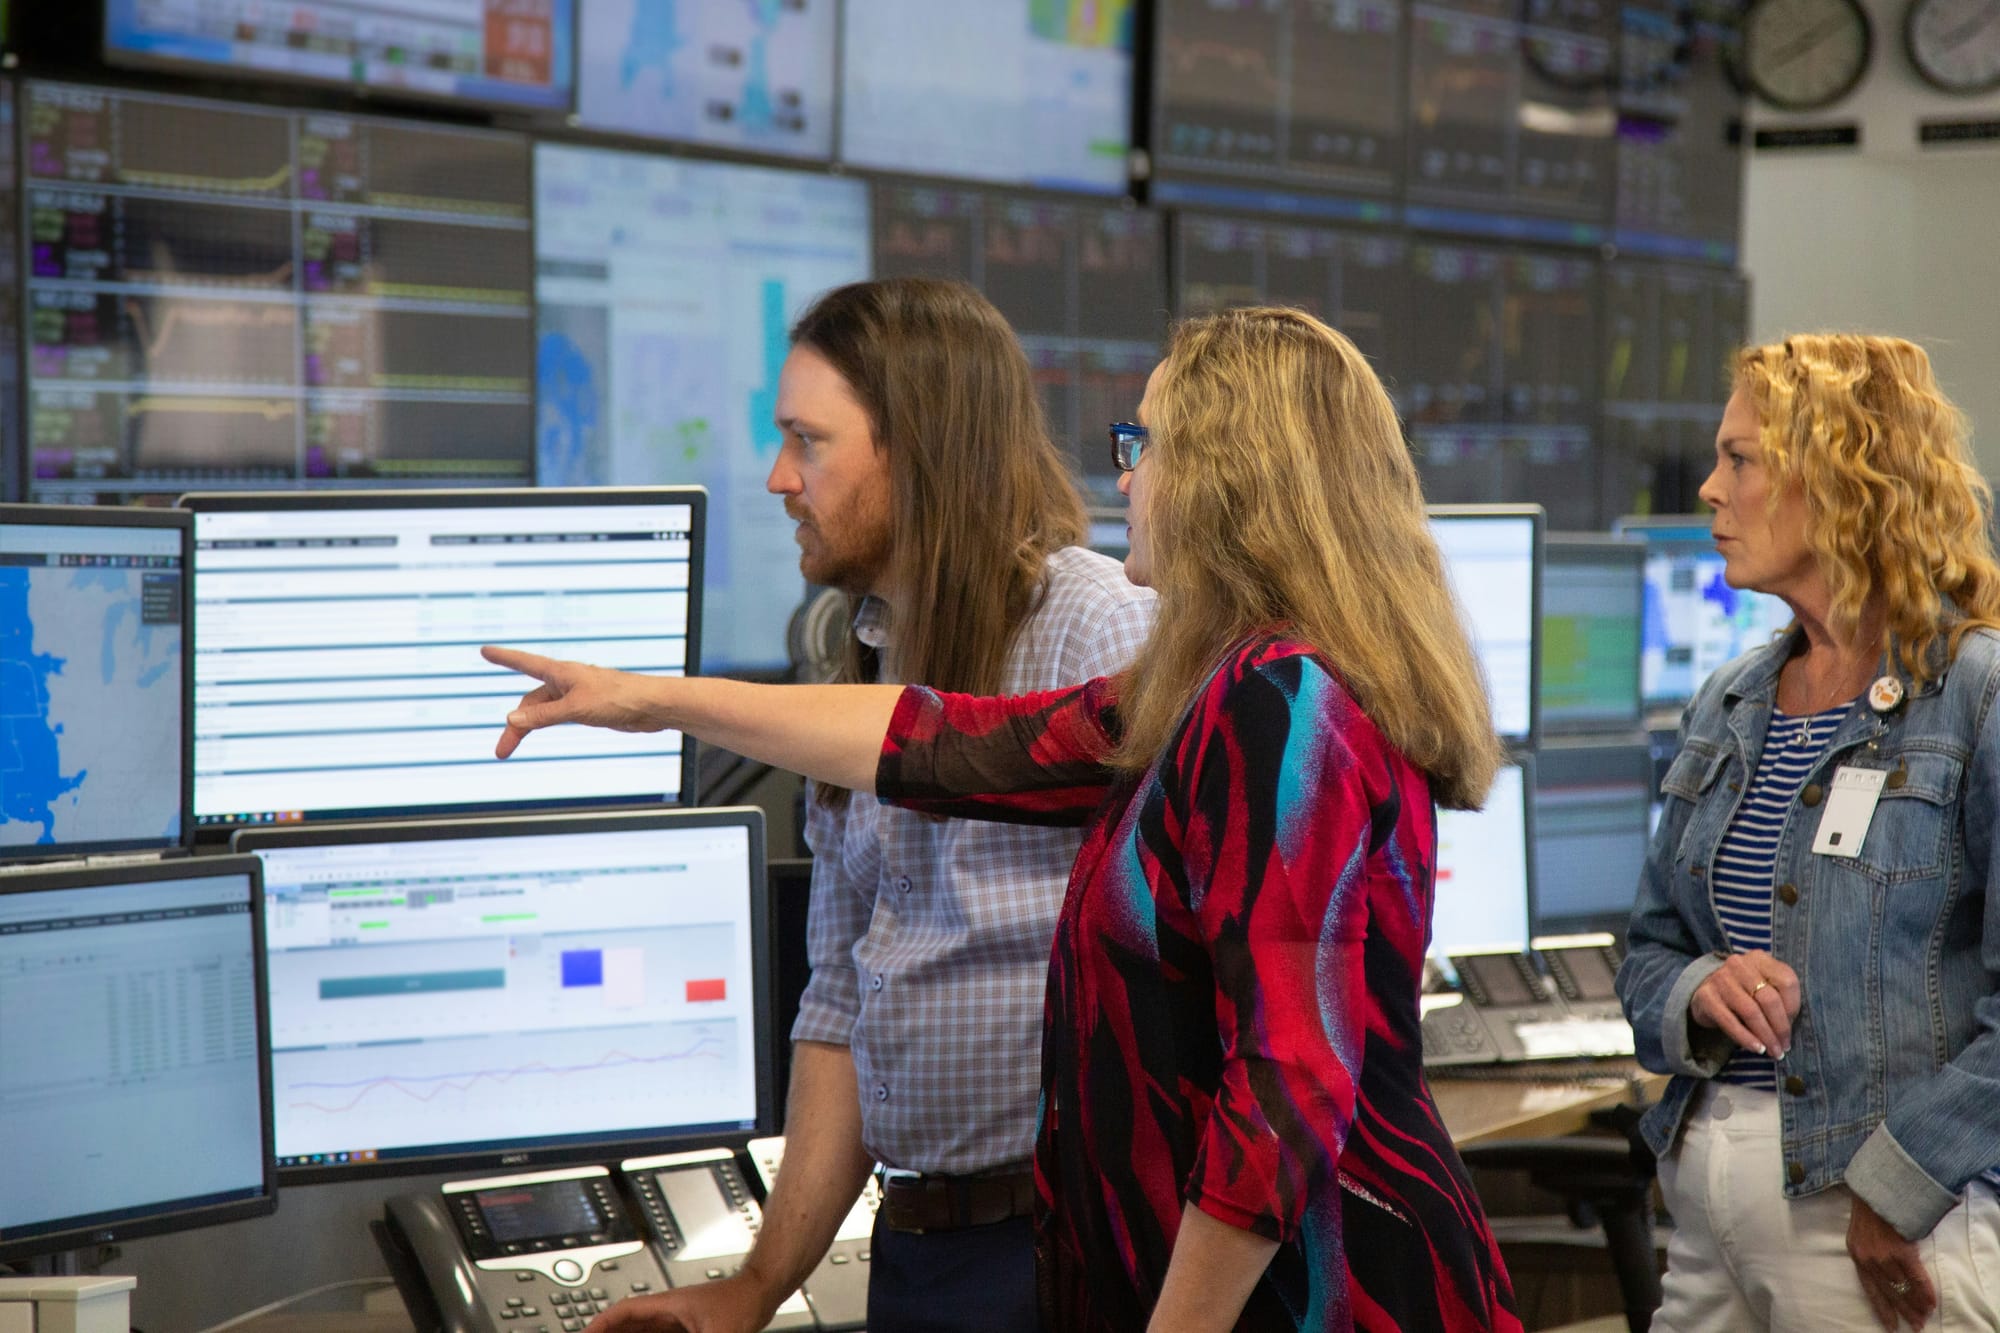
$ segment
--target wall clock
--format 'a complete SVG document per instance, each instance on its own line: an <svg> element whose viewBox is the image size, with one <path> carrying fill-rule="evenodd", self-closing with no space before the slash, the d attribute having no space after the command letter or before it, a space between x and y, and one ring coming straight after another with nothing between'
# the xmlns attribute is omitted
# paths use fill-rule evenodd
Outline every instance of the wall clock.
<svg viewBox="0 0 2000 1333"><path fill-rule="evenodd" d="M1753 92L1779 109L1798 111L1816 110L1836 102L1852 91L1868 68L1873 52L1872 25L1858 0L1754 0L1743 19L1743 72Z"/></svg>
<svg viewBox="0 0 2000 1333"><path fill-rule="evenodd" d="M1936 88L1955 95L1972 95L2000 88L2000 0L1912 0L1904 20L1905 50L1916 72Z"/></svg>

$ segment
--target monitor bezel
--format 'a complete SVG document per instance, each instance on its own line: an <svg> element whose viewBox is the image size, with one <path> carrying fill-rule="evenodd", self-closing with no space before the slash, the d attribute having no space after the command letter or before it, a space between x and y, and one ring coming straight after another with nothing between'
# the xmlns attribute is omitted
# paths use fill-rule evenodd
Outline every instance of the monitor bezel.
<svg viewBox="0 0 2000 1333"><path fill-rule="evenodd" d="M1526 732L1500 731L1496 719L1495 732L1506 745L1531 749L1541 735L1541 687L1543 550L1547 523L1545 510L1540 504L1435 504L1425 506L1429 521L1519 521L1526 518L1532 522L1529 621L1531 632L1528 699L1529 715Z"/></svg>
<svg viewBox="0 0 2000 1333"><path fill-rule="evenodd" d="M33 869L0 877L0 895L211 878L240 875L249 879L249 929L254 978L263 1173L256 1196L207 1205L178 1200L147 1207L144 1214L115 1220L101 1214L78 1219L58 1219L70 1225L26 1236L0 1235L0 1261L11 1261L270 1215L277 1206L278 1180L275 1163L275 1134L261 862L256 857L231 855L133 864Z"/></svg>
<svg viewBox="0 0 2000 1333"><path fill-rule="evenodd" d="M1601 736L1568 738L1537 748L1534 789L1530 796L1538 802L1545 757L1594 751L1610 753L1625 751L1635 761L1634 770L1645 793L1649 813L1654 795L1653 762L1648 733L1637 725L1625 732ZM1535 910L1531 920L1534 938L1608 932L1622 942L1631 921L1632 909L1575 915L1551 915L1544 910L1538 881L1533 896ZM1649 819L1641 825L1642 842L1650 856L1652 833ZM1539 845L1534 850L1534 867L1538 877L1540 872ZM1540 820L1536 820L1535 837L1541 837ZM1638 882L1632 884L1632 897L1636 901Z"/></svg>
<svg viewBox="0 0 2000 1333"><path fill-rule="evenodd" d="M548 99L516 99L438 92L395 84L374 83L361 80L325 78L286 69L265 68L236 61L210 61L181 56L158 56L120 46L113 40L111 7L116 0L103 0L97 7L100 31L97 51L104 66L112 69L189 76L267 86L334 90L371 103L403 104L435 110L445 108L527 116L567 117L575 112L580 92L579 9L585 0L560 0L569 17L552 25L552 33L566 29L569 58L566 83Z"/></svg>
<svg viewBox="0 0 2000 1333"><path fill-rule="evenodd" d="M1566 553L1587 553L1598 561L1630 563L1634 597L1643 634L1646 548L1640 543L1601 533L1545 532L1542 539L1542 561L1539 567L1539 579L1546 580L1552 567L1564 563ZM1632 707L1616 717L1573 719L1550 718L1549 711L1539 698L1537 717L1542 737L1632 732L1638 730L1644 721L1643 672L1638 653L1632 661ZM1545 614L1546 598L1541 598L1537 615Z"/></svg>
<svg viewBox="0 0 2000 1333"><path fill-rule="evenodd" d="M194 687L194 553L192 516L173 509L35 504L0 504L0 526L117 527L180 531L182 587L181 630L180 824L178 838L145 838L78 843L37 844L22 846L0 845L0 864L40 861L85 855L139 851L187 852L194 846L193 787Z"/></svg>
<svg viewBox="0 0 2000 1333"><path fill-rule="evenodd" d="M700 653L707 532L707 491L700 485L584 488L489 488L422 490L305 490L258 492L189 492L179 496L179 508L198 518L203 513L279 512L688 504L691 508L692 539L689 566L686 678L701 675ZM428 807L421 809L367 811L303 820L304 825L369 824L405 819L438 820L519 815L552 808L579 813L662 804L656 796L641 795L622 798L586 798L578 802L526 801L476 809L463 806ZM683 733L677 805L693 805L700 772L695 738ZM203 844L220 843L241 828L270 826L233 822L202 825L195 834ZM198 641L190 639L190 693ZM194 570L195 538L190 526L190 569ZM192 773L187 808L193 814ZM190 579L191 603L200 591Z"/></svg>
<svg viewBox="0 0 2000 1333"><path fill-rule="evenodd" d="M256 856L265 851L289 848L489 838L551 836L740 826L747 830L753 1014L753 1075L757 1124L743 1131L592 1137L589 1141L535 1146L481 1145L476 1151L448 1143L363 1162L276 1166L279 1182L287 1185L405 1177L448 1171L524 1170L703 1147L740 1147L753 1138L778 1132L772 1033L776 999L775 961L769 952L773 937L764 812L753 806L519 816L512 818L241 828L231 837L231 851Z"/></svg>
<svg viewBox="0 0 2000 1333"><path fill-rule="evenodd" d="M1537 781L1536 751L1531 747L1508 745L1499 768L1514 768L1520 772L1523 855L1526 936L1521 941L1521 952L1526 953L1534 936L1539 909L1537 877L1539 873L1536 840L1535 794ZM1431 902L1432 918L1426 925L1425 951L1427 959L1448 967L1450 956L1434 952L1434 932L1438 898L1434 888ZM1506 955L1504 951L1488 950L1477 954L1461 954L1456 956Z"/></svg>

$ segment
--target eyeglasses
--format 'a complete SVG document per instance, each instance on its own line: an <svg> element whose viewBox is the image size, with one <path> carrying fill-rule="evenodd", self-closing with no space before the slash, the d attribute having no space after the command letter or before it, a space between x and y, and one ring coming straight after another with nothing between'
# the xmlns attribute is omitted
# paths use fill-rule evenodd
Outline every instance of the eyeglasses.
<svg viewBox="0 0 2000 1333"><path fill-rule="evenodd" d="M1148 427L1130 422L1118 422L1110 425L1109 430L1114 465L1121 472L1133 470L1137 466L1143 451L1149 445L1150 435Z"/></svg>

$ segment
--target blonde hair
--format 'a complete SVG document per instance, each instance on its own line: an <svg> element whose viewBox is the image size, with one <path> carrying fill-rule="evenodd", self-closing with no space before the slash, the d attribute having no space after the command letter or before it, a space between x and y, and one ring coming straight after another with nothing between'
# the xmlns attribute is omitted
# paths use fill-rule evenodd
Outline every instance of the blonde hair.
<svg viewBox="0 0 2000 1333"><path fill-rule="evenodd" d="M1389 398L1364 357L1346 337L1298 310L1254 307L1195 318L1177 327L1153 390L1147 518L1160 611L1151 636L1122 692L1122 767L1142 767L1165 748L1206 679L1236 643L1275 629L1320 653L1386 739L1428 776L1437 802L1465 810L1480 805L1502 758L1477 661L1463 628L1424 509L1419 482Z"/></svg>
<svg viewBox="0 0 2000 1333"><path fill-rule="evenodd" d="M1990 534L1992 491L1972 461L1964 416L1941 392L1924 349L1901 338L1852 334L1814 334L1741 350L1735 358L1734 384L1752 400L1761 417L1760 441L1777 496L1792 482L1801 486L1807 516L1804 537L1831 591L1830 628L1842 638L1855 638L1871 598L1879 597L1902 669L1920 686L1928 681L1939 643L1951 661L1968 630L2000 626L2000 565L1995 565Z"/></svg>

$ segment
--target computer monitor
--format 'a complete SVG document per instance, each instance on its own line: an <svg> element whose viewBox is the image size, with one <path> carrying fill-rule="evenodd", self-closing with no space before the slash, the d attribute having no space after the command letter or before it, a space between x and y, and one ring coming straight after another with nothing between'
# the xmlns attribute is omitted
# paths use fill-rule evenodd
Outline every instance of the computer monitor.
<svg viewBox="0 0 2000 1333"><path fill-rule="evenodd" d="M578 122L584 128L765 154L826 160L833 151L836 21L835 0L791 0L787 3L661 4L645 0L592 0L578 6L579 43Z"/></svg>
<svg viewBox="0 0 2000 1333"><path fill-rule="evenodd" d="M1441 961L1455 955L1523 952L1531 939L1533 866L1532 816L1533 760L1521 755L1499 768L1483 809L1475 811L1438 810L1435 888L1429 956Z"/></svg>
<svg viewBox="0 0 2000 1333"><path fill-rule="evenodd" d="M28 498L90 504L205 490L327 485L525 485L533 481L533 330L530 155L523 135L38 81L23 92Z"/></svg>
<svg viewBox="0 0 2000 1333"><path fill-rule="evenodd" d="M992 0L869 0L843 5L839 158L852 166L899 173L974 178L1002 183L1108 194L1125 192L1131 131L1134 4L1129 0L1106 0L1088 5L997 3Z"/></svg>
<svg viewBox="0 0 2000 1333"><path fill-rule="evenodd" d="M506 712L534 682L484 662L478 651L486 643L654 674L694 674L698 669L706 498L697 487L651 489L213 494L183 497L195 517L194 819L205 834L247 824L674 802L690 791L689 749L675 731L639 735L571 726L536 735L506 762L492 756Z"/></svg>
<svg viewBox="0 0 2000 1333"><path fill-rule="evenodd" d="M0 1260L13 1260L267 1214L275 1207L267 1008L264 997L263 912L256 859L233 856L132 865L33 870L0 876L0 1114L7 1145L0 1157Z"/></svg>
<svg viewBox="0 0 2000 1333"><path fill-rule="evenodd" d="M1634 731L1642 723L1640 662L1644 608L1644 548L1603 534L1549 533L1544 538L1541 601L1540 721L1544 733Z"/></svg>
<svg viewBox="0 0 2000 1333"><path fill-rule="evenodd" d="M1406 9L1392 0L1366 0L1340 5L1293 3L1225 6L1209 0L1162 0L1155 8L1152 151L1155 200L1164 203L1252 208L1388 221L1403 177Z"/></svg>
<svg viewBox="0 0 2000 1333"><path fill-rule="evenodd" d="M1536 755L1535 820L1536 936L1608 931L1622 936L1628 923L1649 843L1652 758L1644 734L1636 733L1619 739L1546 741Z"/></svg>
<svg viewBox="0 0 2000 1333"><path fill-rule="evenodd" d="M865 182L821 174L543 143L537 150L538 477L542 485L703 484L712 499L704 617L705 664L713 671L779 674L786 669L786 622L805 594L793 521L765 484L783 439L775 417L780 372L788 354L790 325L827 289L869 277L869 192Z"/></svg>
<svg viewBox="0 0 2000 1333"><path fill-rule="evenodd" d="M1162 352L1168 304L1161 214L1127 205L941 182L881 181L875 187L873 205L875 275L937 277L967 282L987 296L1013 327L1028 358L1053 439L1069 455L1090 505L1122 507L1104 431L1111 422L1131 418Z"/></svg>
<svg viewBox="0 0 2000 1333"><path fill-rule="evenodd" d="M1447 575L1487 680L1495 731L1506 739L1528 739L1536 733L1539 570L1543 516L1539 506L1470 505L1429 507L1431 527L1445 562Z"/></svg>
<svg viewBox="0 0 2000 1333"><path fill-rule="evenodd" d="M187 656L193 621L187 579L192 553L190 517L173 511L0 505L0 780L0 861L183 846L191 839L191 687Z"/></svg>
<svg viewBox="0 0 2000 1333"><path fill-rule="evenodd" d="M762 812L745 808L240 831L234 846L262 857L270 923L268 938L277 1161L287 1183L459 1169L522 1167L746 1140L772 1128L770 967Z"/></svg>
<svg viewBox="0 0 2000 1333"><path fill-rule="evenodd" d="M1724 576L1724 560L1714 546L1707 516L1621 518L1614 526L1615 534L1642 543L1646 551L1645 612L1642 653L1643 695L1647 709L1671 712L1685 705L1714 670L1746 652L1766 645L1794 619L1788 605L1775 596L1730 587Z"/></svg>
<svg viewBox="0 0 2000 1333"><path fill-rule="evenodd" d="M104 0L104 53L107 63L143 68L313 83L480 107L568 111L576 89L573 40L576 0L328 0L202 0L198 3L157 3L153 0Z"/></svg>

